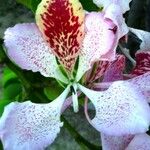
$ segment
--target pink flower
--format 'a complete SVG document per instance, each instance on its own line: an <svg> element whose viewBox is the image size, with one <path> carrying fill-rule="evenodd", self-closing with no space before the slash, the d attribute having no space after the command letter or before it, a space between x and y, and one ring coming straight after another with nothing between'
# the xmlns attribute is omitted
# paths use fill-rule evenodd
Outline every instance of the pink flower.
<svg viewBox="0 0 150 150"><path fill-rule="evenodd" d="M116 48L121 37L127 34L128 30L123 18L122 14L125 10L121 6L114 3L101 12L92 12L85 15L83 8L78 0L42 0L37 9L36 16L36 23L31 23L19 24L6 30L4 40L7 56L22 69L31 70L34 72L39 72L46 77L51 77L56 79L65 84L66 88L62 94L52 102L47 104L35 104L29 101L21 103L15 102L9 104L5 109L0 121L0 136L5 149L18 150L28 149L37 150L41 150L45 148L53 142L60 130L63 124L60 119L62 107L69 92L71 92L74 111L78 112L78 90L84 93L91 101L94 105L96 111L96 115L91 121L91 125L100 132L112 136L118 136L143 133L147 131L150 123L150 109L147 100L147 94L145 94L149 86L148 82L150 78L149 72L136 78L125 81L116 81L110 84L109 88L104 91L94 91L85 87L80 84L80 80L87 71L93 66L94 62L101 60L110 62L116 59ZM79 57L78 68L74 67L78 57ZM66 74L63 74L59 66L60 64L63 68ZM121 4L125 4L125 2L121 0Z"/></svg>

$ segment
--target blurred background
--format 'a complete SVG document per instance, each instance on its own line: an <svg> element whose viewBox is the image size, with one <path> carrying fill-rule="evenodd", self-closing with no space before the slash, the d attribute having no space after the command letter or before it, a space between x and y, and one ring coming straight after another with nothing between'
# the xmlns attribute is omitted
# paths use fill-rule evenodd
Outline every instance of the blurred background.
<svg viewBox="0 0 150 150"><path fill-rule="evenodd" d="M6 28L11 27L18 23L30 22L34 22L34 16L32 11L24 6L18 3L14 0L0 0L0 37L2 40ZM146 30L150 32L150 0L133 0L131 4L130 5L131 7L130 12L125 13L126 22L128 26ZM64 116L65 116L70 124L86 139L92 143L96 145L100 145L100 140L98 132L91 127L85 118L84 112L83 108L81 108L79 113L75 114L72 109L73 108L71 108L66 111ZM0 100L6 98L4 99L12 98L14 94L15 94L21 90L21 87L16 75L11 72L5 65L1 64L0 65ZM62 128L61 132L58 136L58 137L52 145L51 148L47 148L50 150L80 150L81 148L70 134L65 128ZM81 0L85 9L89 11L91 11L97 9L94 5L93 5L91 0ZM36 77L37 78L42 78L38 73ZM15 90L13 91L11 86L15 86ZM8 92L9 94L11 93L13 95L9 96L8 97ZM32 79L32 77L31 76L31 81L34 77L34 74ZM9 80L12 79L13 77L13 80Z"/></svg>

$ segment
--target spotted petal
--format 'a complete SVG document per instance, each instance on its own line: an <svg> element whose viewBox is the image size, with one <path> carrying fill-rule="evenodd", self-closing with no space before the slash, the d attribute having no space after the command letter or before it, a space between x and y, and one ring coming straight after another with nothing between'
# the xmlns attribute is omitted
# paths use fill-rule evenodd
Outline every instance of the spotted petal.
<svg viewBox="0 0 150 150"><path fill-rule="evenodd" d="M140 49L143 50L149 50L150 48L150 41L149 43L150 37L150 32L145 31L132 28L130 28L130 31L136 35L141 41L142 39L142 42L140 46Z"/></svg>
<svg viewBox="0 0 150 150"><path fill-rule="evenodd" d="M129 134L142 133L146 131L147 131L150 124L150 109L148 103L147 103L145 98L139 90L135 88L133 84L123 81L116 81L110 86L108 90L101 92L93 91L84 87L80 85L79 86L80 90L91 100L95 107L96 111L96 115L93 120L92 118L91 124L100 132L102 132L108 135L119 136Z"/></svg>
<svg viewBox="0 0 150 150"><path fill-rule="evenodd" d="M47 77L53 77L58 79L66 83L67 83L67 79L63 76L58 67L55 57L51 52L51 50L43 38L41 33L37 27L34 23L28 23L24 24L19 24L11 28L8 28L5 33L4 42L6 48L6 52L10 59L15 62L18 66L22 68L22 69L31 70L34 72L38 71L43 75Z"/></svg>
<svg viewBox="0 0 150 150"><path fill-rule="evenodd" d="M54 54L58 57L59 60L64 66L67 70L71 71L74 65L76 59L80 51L80 44L82 41L84 34L84 23L83 25L84 17L84 11L82 7L82 6L78 0L42 0L37 9L36 16L36 21L40 29L47 41L49 45L52 49Z"/></svg>
<svg viewBox="0 0 150 150"><path fill-rule="evenodd" d="M125 149L131 141L133 139L134 135L130 135L116 136L111 136L101 133L102 146L103 150L125 150Z"/></svg>
<svg viewBox="0 0 150 150"><path fill-rule="evenodd" d="M123 71L125 67L125 57L122 55L118 55L116 60L113 62L112 63L108 68L105 73L104 76L103 82L111 82L119 80L123 80Z"/></svg>
<svg viewBox="0 0 150 150"><path fill-rule="evenodd" d="M103 9L105 9L113 3L119 5L120 9L121 7L122 13L124 13L129 10L129 3L133 0L93 0L93 1L97 6L101 6L105 8Z"/></svg>
<svg viewBox="0 0 150 150"><path fill-rule="evenodd" d="M127 81L133 84L138 88L139 88L139 89L146 98L149 103L150 101L150 71L142 75L136 77L129 80Z"/></svg>
<svg viewBox="0 0 150 150"><path fill-rule="evenodd" d="M79 58L79 66L76 79L77 79L77 82L87 70L89 70L92 64L100 59L104 60L108 60L110 61L115 59L115 49L117 45L117 36L114 30L116 26L111 20L105 19L104 18L104 14L102 13L91 12L93 13L89 13L86 17L85 23L86 29L86 33L83 42L81 50L81 54ZM107 57L104 56L107 55Z"/></svg>
<svg viewBox="0 0 150 150"><path fill-rule="evenodd" d="M136 54L136 65L134 69L132 71L132 75L139 76L137 75L141 75L145 73L150 72L150 51L138 51Z"/></svg>
<svg viewBox="0 0 150 150"><path fill-rule="evenodd" d="M52 143L60 131L60 126L61 128L63 124L60 120L61 108L70 88L68 87L57 99L52 102L48 104L36 104L29 101L21 103L15 102L11 103L7 106L6 107L2 116L0 120L0 136L4 146L4 149L19 150L26 150L30 149L35 150L42 150Z"/></svg>
<svg viewBox="0 0 150 150"><path fill-rule="evenodd" d="M146 134L138 134L140 135L136 135L129 145L125 150L150 150L150 136Z"/></svg>

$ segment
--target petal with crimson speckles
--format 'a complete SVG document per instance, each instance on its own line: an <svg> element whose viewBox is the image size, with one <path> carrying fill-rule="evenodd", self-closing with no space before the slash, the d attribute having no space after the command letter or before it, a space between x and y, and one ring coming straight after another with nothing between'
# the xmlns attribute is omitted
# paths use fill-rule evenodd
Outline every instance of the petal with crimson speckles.
<svg viewBox="0 0 150 150"><path fill-rule="evenodd" d="M110 61L115 59L115 49L117 45L117 39L116 35L113 30L116 26L111 20L105 19L104 20L104 15L105 14L101 13L91 12L93 13L89 13L86 17L85 23L86 31L85 35L81 49L81 53L79 57L79 65L76 80L79 81L82 76L85 72L91 68L91 66L94 62L100 60L98 59L106 60ZM111 51L107 58L104 58L102 59L102 56L110 52Z"/></svg>
<svg viewBox="0 0 150 150"><path fill-rule="evenodd" d="M139 90L139 89L135 88L134 85L125 81L116 81L110 86L108 90L99 92L88 89L80 85L79 84L79 89L90 99L95 107L96 111L96 115L95 116L91 121L91 125L98 130L98 131L108 135L119 136L123 135L130 134L142 133L147 131L150 124L150 108L145 98Z"/></svg>
<svg viewBox="0 0 150 150"><path fill-rule="evenodd" d="M94 73L87 79L88 82L92 82L96 80L102 78L100 77L104 76L103 78L103 82L110 82L118 80L122 80L123 78L123 72L125 65L125 56L123 55L117 55L116 58L117 59L111 62L109 61L101 61L97 62L96 68Z"/></svg>
<svg viewBox="0 0 150 150"><path fill-rule="evenodd" d="M138 136L137 134L125 150L150 150L150 136L146 134L139 134Z"/></svg>
<svg viewBox="0 0 150 150"><path fill-rule="evenodd" d="M58 58L60 62L68 71L72 71L73 67L78 56L80 52L80 46L84 36L84 23L83 25L84 17L85 13L80 2L77 0L42 0L42 1L39 5L36 12L36 20L37 24L53 51L53 52Z"/></svg>
<svg viewBox="0 0 150 150"><path fill-rule="evenodd" d="M107 69L105 73L104 72L104 77L103 82L111 82L119 80L123 80L123 71L125 67L125 56L123 55L118 55L115 61L113 62L112 63Z"/></svg>
<svg viewBox="0 0 150 150"><path fill-rule="evenodd" d="M11 28L8 28L5 33L4 39L4 43L6 48L6 53L10 58L10 59L23 69L30 70L34 72L39 72L43 75L47 77L53 77L62 81L63 82L68 83L67 79L63 76L58 67L55 56L52 54L51 50L46 42L43 38L41 33L35 23L26 23L24 24L18 24Z"/></svg>
<svg viewBox="0 0 150 150"><path fill-rule="evenodd" d="M139 89L146 98L149 103L150 101L150 71L144 74L133 78L127 81L128 82L132 83L133 84L138 88L139 88Z"/></svg>
<svg viewBox="0 0 150 150"><path fill-rule="evenodd" d="M129 10L129 3L133 0L93 0L94 3L98 6L103 6L104 8L105 9L113 3L118 5L121 9L121 12L124 13Z"/></svg>
<svg viewBox="0 0 150 150"><path fill-rule="evenodd" d="M130 135L116 136L111 136L101 133L102 146L103 150L125 150L125 149L131 141L133 139L134 135Z"/></svg>
<svg viewBox="0 0 150 150"><path fill-rule="evenodd" d="M57 135L60 131L60 129L63 125L63 124L60 119L61 112L61 108L66 97L69 92L70 88L68 87L59 97L52 102L48 104L36 104L29 101L28 101L21 103L15 102L11 103L7 106L6 106L3 114L0 120L0 136L4 146L4 149L10 150L42 150L52 143L55 139Z"/></svg>
<svg viewBox="0 0 150 150"><path fill-rule="evenodd" d="M130 28L130 31L136 35L141 41L142 39L142 42L140 46L140 49L143 50L149 50L150 48L150 41L149 43L150 36L150 32L145 31L132 28Z"/></svg>
<svg viewBox="0 0 150 150"><path fill-rule="evenodd" d="M147 72L150 72L150 51L138 51L136 54L136 65L134 69L133 69L131 74L136 76L141 75Z"/></svg>

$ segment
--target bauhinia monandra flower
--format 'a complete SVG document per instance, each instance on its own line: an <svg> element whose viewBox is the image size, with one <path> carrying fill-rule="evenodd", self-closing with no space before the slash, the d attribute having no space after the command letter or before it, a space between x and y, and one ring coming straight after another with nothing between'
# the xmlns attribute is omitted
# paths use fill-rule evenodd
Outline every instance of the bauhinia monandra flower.
<svg viewBox="0 0 150 150"><path fill-rule="evenodd" d="M116 50L119 40L128 33L129 29L124 21L123 15L129 8L129 2L132 0L93 0L97 5L105 8L100 12L85 12L81 4L78 0L42 0L37 9L36 14L36 23L28 23L18 24L13 27L6 30L4 38L4 42L6 49L6 53L11 60L17 65L23 69L30 70L34 72L40 72L43 76L55 78L64 84L66 88L60 96L48 104L35 104L30 101L22 102L13 102L6 106L3 114L0 120L0 136L5 150L42 150L53 143L63 124L60 119L62 107L69 93L72 94L72 100L74 111L78 113L78 91L82 92L93 104L96 112L95 116L92 120L88 119L91 125L99 132L101 132L102 145L104 150L123 150L127 147L127 150L132 150L141 145L146 147L150 141L149 136L144 133L148 130L150 123L150 109L148 104L150 93L150 72L145 69L139 74L137 74L141 68L145 64L138 62L136 67L130 75L131 79L125 79L122 72L123 66L119 68L116 62L120 62L119 66L124 64L124 57L116 54ZM99 62L100 68L97 69L89 80L94 81L91 85L87 83L86 79L95 62ZM146 54L148 61L150 53L143 51L139 55ZM103 78L100 83L95 83L97 78ZM80 82L83 75L85 79ZM99 89L96 91L92 89L97 88Z"/></svg>

